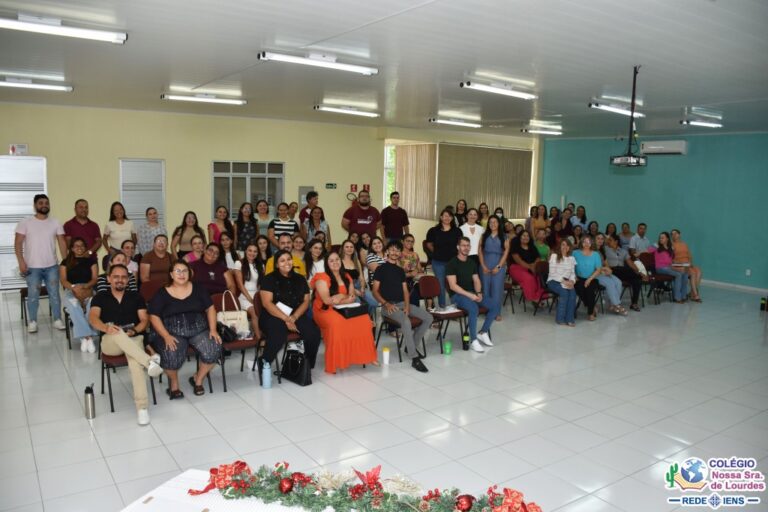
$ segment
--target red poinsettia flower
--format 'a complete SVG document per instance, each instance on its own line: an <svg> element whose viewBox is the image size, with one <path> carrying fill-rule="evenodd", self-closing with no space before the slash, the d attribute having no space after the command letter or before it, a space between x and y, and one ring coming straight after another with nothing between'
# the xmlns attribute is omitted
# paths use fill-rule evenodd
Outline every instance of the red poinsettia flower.
<svg viewBox="0 0 768 512"><path fill-rule="evenodd" d="M521 512L523 504L523 494L518 491L504 487L503 494L503 500L501 504L493 508L493 512Z"/></svg>
<svg viewBox="0 0 768 512"><path fill-rule="evenodd" d="M380 465L363 474L359 471L355 470L354 471L363 484L365 484L369 489L373 490L381 487L380 479L381 465Z"/></svg>

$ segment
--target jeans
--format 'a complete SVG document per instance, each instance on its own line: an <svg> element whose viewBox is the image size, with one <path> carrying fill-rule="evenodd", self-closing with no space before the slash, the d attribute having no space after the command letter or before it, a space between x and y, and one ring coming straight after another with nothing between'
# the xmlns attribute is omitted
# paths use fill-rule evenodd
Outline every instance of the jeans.
<svg viewBox="0 0 768 512"><path fill-rule="evenodd" d="M575 288L565 289L560 282L554 281L548 281L547 286L550 291L558 295L558 300L556 314L556 321L558 324L569 323L574 323L575 319L575 313L577 298Z"/></svg>
<svg viewBox="0 0 768 512"><path fill-rule="evenodd" d="M438 295L438 303L440 307L446 307L445 289L446 291L446 270L447 262L443 262L434 260L432 262L432 267L434 274L438 281L440 285L440 292Z"/></svg>
<svg viewBox="0 0 768 512"><path fill-rule="evenodd" d="M65 290L64 295L64 300L73 325L73 330L72 334L74 338L82 338L90 336L95 336L99 333L89 325L88 318L88 313L90 310L90 297L87 301L85 311L84 310L79 299L73 294L71 290Z"/></svg>
<svg viewBox="0 0 768 512"><path fill-rule="evenodd" d="M674 270L670 267L664 267L662 268L657 268L656 271L661 274L668 275L674 277L673 288L673 296L675 301L682 301L687 297L688 281L688 272L679 272Z"/></svg>
<svg viewBox="0 0 768 512"><path fill-rule="evenodd" d="M501 303L498 301L491 301L488 297L484 297L479 303L474 301L463 295L455 294L452 298L455 305L459 308L467 312L468 316L468 328L471 341L477 339L477 320L479 313L479 307L482 306L488 309L484 322L481 328L481 332L490 333L490 328L493 322L500 311Z"/></svg>
<svg viewBox="0 0 768 512"><path fill-rule="evenodd" d="M598 283L605 288L604 294L610 306L620 305L621 299L622 284L620 279L613 275L608 275L600 274L597 278Z"/></svg>
<svg viewBox="0 0 768 512"><path fill-rule="evenodd" d="M505 293L504 286L506 276L504 267L495 274L490 273L486 274L480 270L483 294L490 304L498 305L498 310L500 314Z"/></svg>
<svg viewBox="0 0 768 512"><path fill-rule="evenodd" d="M30 268L26 278L28 290L28 321L37 322L37 316L39 304L40 291L41 283L46 286L50 303L53 319L56 320L61 320L61 302L59 294L59 269L57 265L45 268Z"/></svg>

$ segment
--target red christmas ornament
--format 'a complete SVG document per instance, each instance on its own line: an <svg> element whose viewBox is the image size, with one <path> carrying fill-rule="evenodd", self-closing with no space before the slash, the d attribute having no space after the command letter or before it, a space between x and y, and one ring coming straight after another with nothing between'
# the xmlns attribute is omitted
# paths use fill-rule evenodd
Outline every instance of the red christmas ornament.
<svg viewBox="0 0 768 512"><path fill-rule="evenodd" d="M467 512L471 509L475 500L474 496L465 494L463 495L459 495L456 499L456 509L462 512Z"/></svg>
<svg viewBox="0 0 768 512"><path fill-rule="evenodd" d="M292 479L287 477L286 478L282 478L279 483L279 489L281 493L286 494L290 493L292 491L294 484Z"/></svg>

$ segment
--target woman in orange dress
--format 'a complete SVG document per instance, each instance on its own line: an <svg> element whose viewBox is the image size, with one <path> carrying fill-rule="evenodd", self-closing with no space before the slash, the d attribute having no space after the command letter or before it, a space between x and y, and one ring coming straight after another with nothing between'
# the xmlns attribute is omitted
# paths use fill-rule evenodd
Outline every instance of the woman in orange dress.
<svg viewBox="0 0 768 512"><path fill-rule="evenodd" d="M344 369L353 364L375 364L378 359L371 328L371 320L367 314L346 319L342 314L335 310L334 306L357 302L351 277L342 265L338 251L331 251L327 256L325 262L325 272L318 273L312 278L311 285L315 290L315 296L313 304L313 317L316 323L320 327L325 345L325 369L327 373L335 374L338 369Z"/></svg>

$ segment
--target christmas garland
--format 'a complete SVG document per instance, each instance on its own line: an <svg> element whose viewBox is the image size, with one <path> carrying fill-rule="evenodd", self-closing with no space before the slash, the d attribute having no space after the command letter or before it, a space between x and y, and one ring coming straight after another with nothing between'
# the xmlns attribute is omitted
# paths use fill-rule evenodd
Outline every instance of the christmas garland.
<svg viewBox="0 0 768 512"><path fill-rule="evenodd" d="M525 503L521 492L507 488L497 493L497 486L489 487L485 495L478 497L467 494L460 494L458 489L432 489L422 496L417 484L399 477L381 480L380 475L381 465L365 473L355 470L353 474L336 474L332 473L310 474L289 471L288 462L279 462L272 468L263 465L254 473L244 461L236 462L210 469L210 483L202 490L189 489L188 494L197 495L217 489L225 499L257 498L267 504L278 502L284 506L300 507L315 512L320 512L329 507L337 512L357 510L362 511L398 512L405 511L430 512L466 512L472 510L479 512L542 512L541 508L533 502Z"/></svg>

